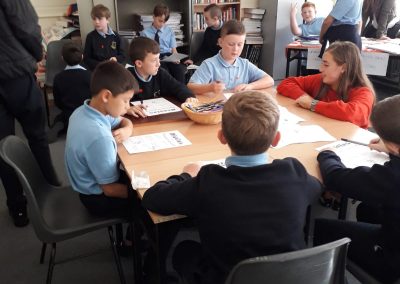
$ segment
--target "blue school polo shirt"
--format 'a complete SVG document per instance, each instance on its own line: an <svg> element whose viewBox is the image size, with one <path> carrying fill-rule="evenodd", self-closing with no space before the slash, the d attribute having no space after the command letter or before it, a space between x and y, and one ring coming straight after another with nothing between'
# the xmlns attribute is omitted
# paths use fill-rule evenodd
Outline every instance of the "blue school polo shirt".
<svg viewBox="0 0 400 284"><path fill-rule="evenodd" d="M337 1L330 14L335 20L332 25L333 26L341 25L345 24L350 25L356 25L361 19L362 7L363 1L361 0L337 0Z"/></svg>
<svg viewBox="0 0 400 284"><path fill-rule="evenodd" d="M159 36L160 54L167 53L172 53L172 48L176 48L177 46L176 42L175 35L171 28L165 25L160 29ZM155 33L156 35L157 30L152 24L151 26L147 28L141 32L141 36L147 37L153 39L155 38Z"/></svg>
<svg viewBox="0 0 400 284"><path fill-rule="evenodd" d="M318 17L320 18L314 18L311 22L307 23L300 24L299 27L301 29L302 33L301 35L304 36L308 36L315 35L319 36L324 19L325 18Z"/></svg>
<svg viewBox="0 0 400 284"><path fill-rule="evenodd" d="M65 154L65 165L70 182L74 190L83 194L102 194L103 192L98 184L107 184L115 182L119 179L119 171L117 165L117 145L112 135L111 130L120 124L120 118L114 118L108 115L105 115L88 105L89 100L86 100L83 105L76 109L70 117L66 141Z"/></svg>
<svg viewBox="0 0 400 284"><path fill-rule="evenodd" d="M229 64L221 57L221 50L218 54L212 57L205 60L195 72L190 79L190 83L202 84L206 84L210 83L214 81L219 81L223 82L228 90L232 89L236 86L240 84L247 84L258 80L262 78L267 75L264 71L260 69L246 59L238 57L233 64Z"/></svg>

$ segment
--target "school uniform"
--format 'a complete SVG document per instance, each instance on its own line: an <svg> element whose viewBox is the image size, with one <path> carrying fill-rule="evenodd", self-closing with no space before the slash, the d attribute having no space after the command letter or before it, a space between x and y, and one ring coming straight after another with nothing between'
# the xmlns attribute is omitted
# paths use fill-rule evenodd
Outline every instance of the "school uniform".
<svg viewBox="0 0 400 284"><path fill-rule="evenodd" d="M54 101L56 106L62 111L57 117L65 124L63 125L67 127L69 118L75 109L82 105L85 100L90 98L90 85L91 73L84 68L78 64L73 66L67 66L63 71L59 73L54 77L53 90Z"/></svg>
<svg viewBox="0 0 400 284"><path fill-rule="evenodd" d="M194 55L192 59L195 63L197 65L199 65L206 59L216 55L219 51L221 48L218 44L218 40L220 36L221 29L223 25L223 21L220 21L220 26L217 28L212 27L208 27L206 28L201 46L197 54Z"/></svg>
<svg viewBox="0 0 400 284"><path fill-rule="evenodd" d="M97 65L101 62L109 60L111 57L115 57L119 63L123 63L125 60L124 51L122 50L121 41L119 35L115 32L109 27L107 33L99 32L101 31L94 30L87 35L85 44L84 55L84 62L90 70L94 70Z"/></svg>
<svg viewBox="0 0 400 284"><path fill-rule="evenodd" d="M217 55L205 60L199 67L192 76L189 83L204 84L208 84L214 81L219 81L223 82L228 90L233 88L240 84L247 84L258 80L268 75L264 71L258 68L247 59L238 57L233 64L230 64L224 60L221 54L221 50Z"/></svg>
<svg viewBox="0 0 400 284"><path fill-rule="evenodd" d="M132 101L137 101L155 98L159 97L172 96L176 98L181 102L185 102L189 97L195 97L191 90L188 89L187 86L179 82L169 74L166 70L161 67L158 71L156 75L152 76L150 75L148 79L146 80L138 74L135 67L129 67L128 70L133 74L137 81L139 85L139 92L133 96Z"/></svg>
<svg viewBox="0 0 400 284"><path fill-rule="evenodd" d="M358 167L350 170L344 166L338 156L333 151L322 151L318 156L321 173L325 184L328 189L336 191L347 197L356 199L379 208L383 216L381 225L358 222L353 222L334 220L320 220L316 221L314 242L316 245L328 242L344 237L352 238L349 248L348 257L365 270L384 283L392 283L400 277L400 246L399 242L400 236L400 180L399 176L400 168L400 156L390 155L390 160L383 165L375 165L371 167Z"/></svg>
<svg viewBox="0 0 400 284"><path fill-rule="evenodd" d="M357 45L361 52L362 44L358 26L361 22L363 0L338 0L329 15L335 19L331 26L328 29L324 36L323 40L323 44L321 50L320 57L322 57L326 47L327 41L331 44L336 41L348 41L352 42Z"/></svg>
<svg viewBox="0 0 400 284"><path fill-rule="evenodd" d="M305 248L305 244L303 228L305 224L307 208L321 193L321 185L317 179L307 174L303 165L295 158L277 159L268 164L267 153L257 155L247 156L230 156L225 161L227 168L216 165L209 165L202 167L197 176L193 178L186 173L169 177L166 181L160 181L146 191L142 200L142 205L149 210L165 215L174 214L181 214L194 218L198 226L201 242L199 253L194 253L195 249L182 254L182 250L178 248L173 258L174 267L180 274L184 274L189 283L223 283L229 272L239 261L251 257L267 255L296 250Z"/></svg>
<svg viewBox="0 0 400 284"><path fill-rule="evenodd" d="M325 18L319 17L314 19L308 23L303 23L298 25L298 26L301 30L301 35L304 36L319 35L321 30L321 29L324 19Z"/></svg>
<svg viewBox="0 0 400 284"><path fill-rule="evenodd" d="M160 59L162 60L163 58L172 54L172 49L177 47L175 36L174 32L169 26L165 25L160 29L158 30L152 25L141 32L141 36L147 37L153 39L157 42L156 35L158 33L158 42L160 46ZM186 65L179 63L179 64L172 62L161 62L161 66L169 72L175 79L184 84L186 83L185 81Z"/></svg>
<svg viewBox="0 0 400 284"><path fill-rule="evenodd" d="M367 128L369 125L369 119L375 99L371 89L364 87L356 87L348 89L348 97L347 101L343 101L343 99L339 98L337 93L330 88L322 99L317 97L322 84L322 74L317 74L315 75L297 77L290 77L283 80L277 87L277 92L282 95L293 99L297 99L305 93L318 100L319 100L315 107L314 111L327 117L339 120L350 122L363 128Z"/></svg>

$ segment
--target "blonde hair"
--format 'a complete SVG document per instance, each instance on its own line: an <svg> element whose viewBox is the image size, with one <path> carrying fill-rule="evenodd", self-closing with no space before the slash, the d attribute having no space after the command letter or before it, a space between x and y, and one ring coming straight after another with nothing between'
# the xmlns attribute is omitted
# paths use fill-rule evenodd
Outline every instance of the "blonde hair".
<svg viewBox="0 0 400 284"><path fill-rule="evenodd" d="M339 79L339 83L338 88L336 92L339 100L346 102L348 101L348 92L351 88L360 87L365 87L369 88L375 97L375 92L373 86L363 69L361 59L360 52L358 48L354 43L346 41L337 41L332 44L326 49L325 53L330 53L332 56L334 61L340 66L345 65L344 71L341 75ZM322 82L319 92L315 98L320 100L326 95L330 87Z"/></svg>
<svg viewBox="0 0 400 284"><path fill-rule="evenodd" d="M276 134L279 120L279 110L275 101L267 94L257 91L245 91L233 95L229 100L225 103L222 116L222 131L227 142L232 151L238 155L252 155L265 152L270 146Z"/></svg>

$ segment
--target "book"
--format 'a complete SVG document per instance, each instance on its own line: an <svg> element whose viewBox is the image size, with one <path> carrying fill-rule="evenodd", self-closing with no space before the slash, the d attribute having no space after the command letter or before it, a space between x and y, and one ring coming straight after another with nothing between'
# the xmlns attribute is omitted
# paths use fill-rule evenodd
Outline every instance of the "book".
<svg viewBox="0 0 400 284"><path fill-rule="evenodd" d="M188 55L187 54L177 53L173 53L169 56L165 57L160 60L163 62L178 62L183 59L188 57Z"/></svg>

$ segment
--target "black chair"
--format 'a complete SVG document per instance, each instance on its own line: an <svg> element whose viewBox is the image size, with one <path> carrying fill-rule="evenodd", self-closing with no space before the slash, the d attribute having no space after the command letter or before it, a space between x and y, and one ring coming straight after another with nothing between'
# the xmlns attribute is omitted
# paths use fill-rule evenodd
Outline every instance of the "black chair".
<svg viewBox="0 0 400 284"><path fill-rule="evenodd" d="M260 284L268 283L291 284L305 283L310 284L342 284L346 283L345 278L346 258L348 246L350 242L350 238L344 238L333 242L315 247L297 251L268 256L251 258L243 261L236 265L230 273L225 283L228 284Z"/></svg>
<svg viewBox="0 0 400 284"><path fill-rule="evenodd" d="M369 274L364 270L356 264L350 260L347 260L347 270L358 280L362 283L365 284L383 284L380 282L371 275Z"/></svg>
<svg viewBox="0 0 400 284"><path fill-rule="evenodd" d="M62 47L67 43L72 41L69 39L58 40L49 42L47 46L46 61L45 83L43 87L44 96L47 115L48 124L49 128L51 126L50 119L50 114L48 94L48 88L52 89L53 87L54 77L66 67L66 63L62 60Z"/></svg>
<svg viewBox="0 0 400 284"><path fill-rule="evenodd" d="M119 218L100 218L90 215L86 208L82 205L77 194L70 186L64 187L55 187L49 184L44 177L36 161L27 144L19 138L15 136L9 136L0 141L0 157L15 170L23 187L24 192L27 198L28 202L29 215L31 219L34 230L39 240L43 243L39 262L43 264L47 242L52 245L46 283L51 283L53 271L55 265L56 245L59 242L89 233L107 227L111 244L121 283L125 283L125 278L123 272L119 255L116 248L116 242L113 235L113 226L127 221Z"/></svg>
<svg viewBox="0 0 400 284"><path fill-rule="evenodd" d="M190 57L195 63L196 61L196 53L197 55L201 47L204 37L204 31L196 31L192 33L190 41Z"/></svg>

